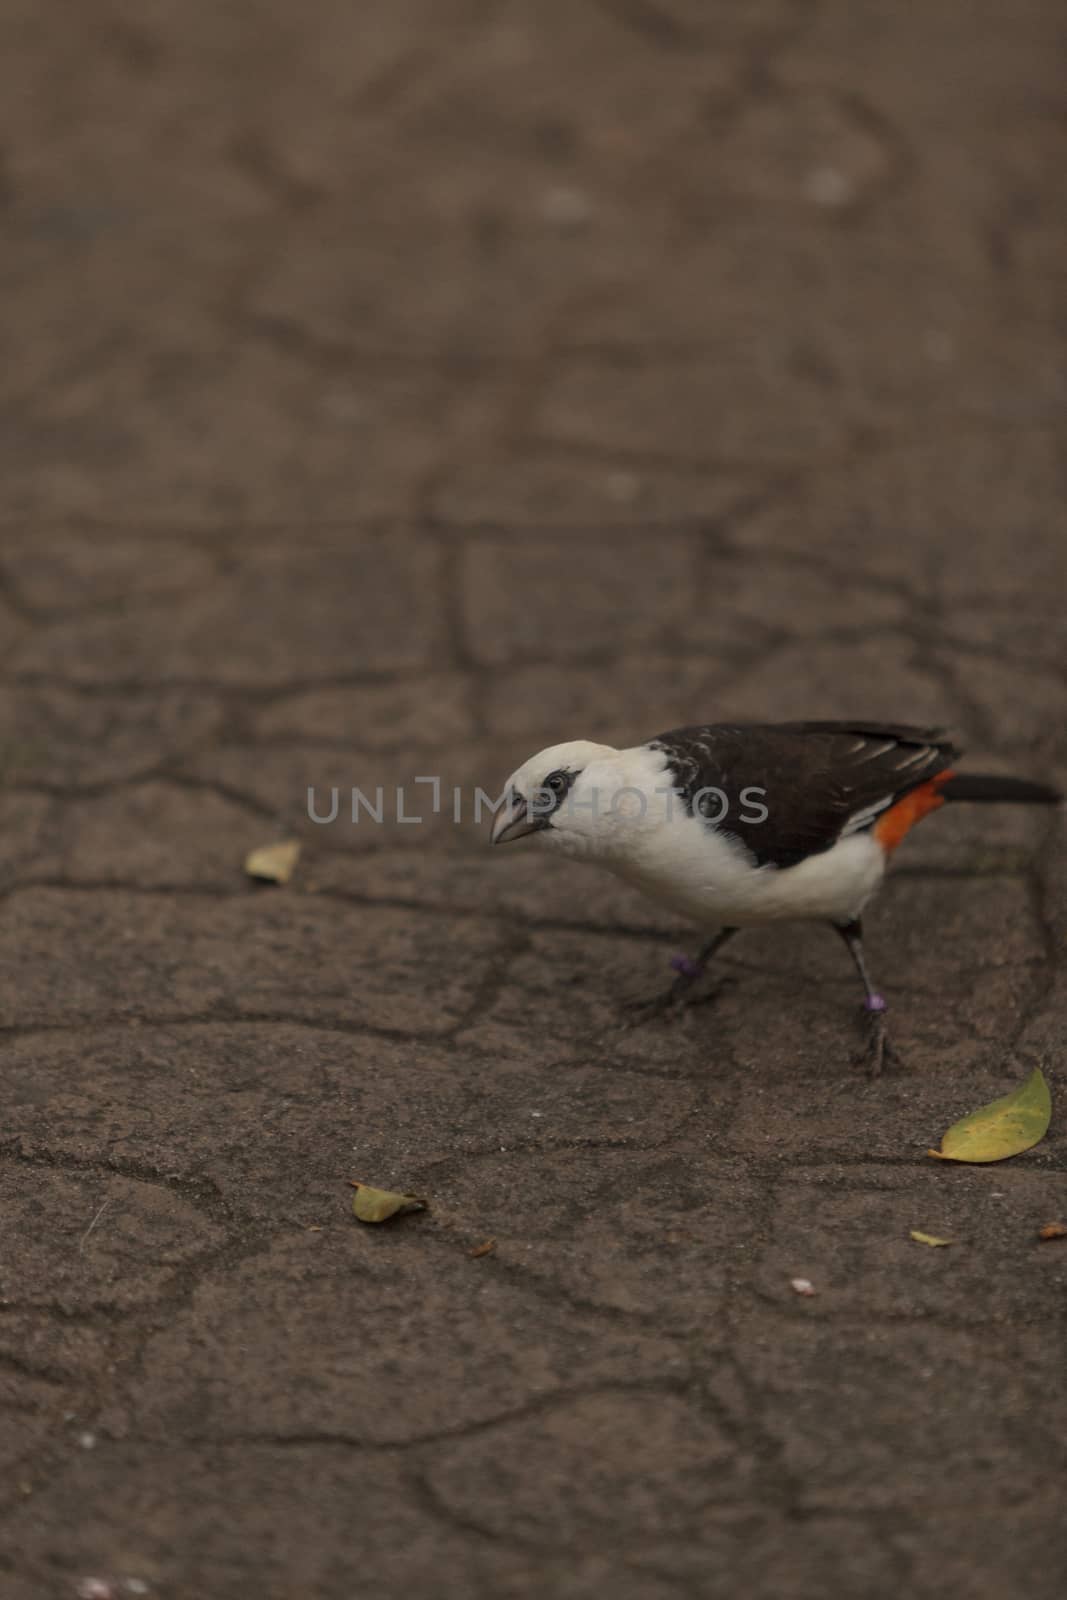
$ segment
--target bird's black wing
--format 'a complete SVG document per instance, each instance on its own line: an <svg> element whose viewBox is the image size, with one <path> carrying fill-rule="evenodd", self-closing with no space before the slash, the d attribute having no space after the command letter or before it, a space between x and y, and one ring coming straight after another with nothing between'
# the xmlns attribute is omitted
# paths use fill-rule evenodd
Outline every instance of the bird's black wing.
<svg viewBox="0 0 1067 1600"><path fill-rule="evenodd" d="M830 848L845 832L872 825L895 800L950 766L960 754L943 730L892 724L828 722L708 725L675 729L650 741L650 748L664 753L674 785L688 811L704 816L709 825L742 841L758 865L786 867Z"/></svg>

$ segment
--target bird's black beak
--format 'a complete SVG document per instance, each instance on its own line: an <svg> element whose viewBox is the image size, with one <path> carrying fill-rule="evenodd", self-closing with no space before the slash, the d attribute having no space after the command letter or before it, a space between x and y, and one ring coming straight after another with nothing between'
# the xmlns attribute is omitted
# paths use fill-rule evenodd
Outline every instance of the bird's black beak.
<svg viewBox="0 0 1067 1600"><path fill-rule="evenodd" d="M542 816L531 815L524 797L514 793L509 795L504 807L494 817L490 838L491 845L512 841L542 829L547 825L547 819Z"/></svg>

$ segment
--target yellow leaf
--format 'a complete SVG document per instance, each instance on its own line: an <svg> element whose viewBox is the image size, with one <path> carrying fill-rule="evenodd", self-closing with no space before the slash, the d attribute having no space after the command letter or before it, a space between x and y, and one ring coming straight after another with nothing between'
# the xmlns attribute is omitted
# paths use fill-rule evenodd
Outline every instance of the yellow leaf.
<svg viewBox="0 0 1067 1600"><path fill-rule="evenodd" d="M943 1247L951 1245L954 1241L936 1236L917 1230L910 1230L909 1236L914 1241L932 1247Z"/></svg>
<svg viewBox="0 0 1067 1600"><path fill-rule="evenodd" d="M394 1216L408 1212L426 1209L426 1202L419 1197L381 1190L362 1183L354 1183L356 1192L353 1198L353 1212L357 1219L367 1223L380 1223Z"/></svg>
<svg viewBox="0 0 1067 1600"><path fill-rule="evenodd" d="M1051 1222L1040 1228L1038 1236L1043 1242L1061 1238L1067 1238L1067 1224L1060 1222Z"/></svg>
<svg viewBox="0 0 1067 1600"><path fill-rule="evenodd" d="M473 1259L477 1259L489 1255L495 1250L496 1244L496 1238L490 1238L479 1245L470 1250L467 1254Z"/></svg>
<svg viewBox="0 0 1067 1600"><path fill-rule="evenodd" d="M244 869L247 875L257 879L283 884L289 881L297 864L301 851L301 844L297 841L285 841L256 849L249 853L244 862Z"/></svg>
<svg viewBox="0 0 1067 1600"><path fill-rule="evenodd" d="M1051 1098L1047 1083L1040 1069L1036 1070L1013 1092L979 1108L953 1125L943 1136L940 1149L927 1151L930 1155L940 1159L979 1163L999 1161L1023 1152L1038 1143L1047 1131L1051 1116Z"/></svg>

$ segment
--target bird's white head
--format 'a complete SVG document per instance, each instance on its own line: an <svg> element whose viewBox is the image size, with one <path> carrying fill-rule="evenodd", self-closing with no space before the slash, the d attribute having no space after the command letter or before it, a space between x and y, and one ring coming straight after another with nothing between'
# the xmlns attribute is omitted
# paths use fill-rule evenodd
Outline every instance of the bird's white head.
<svg viewBox="0 0 1067 1600"><path fill-rule="evenodd" d="M610 853L627 810L625 787L634 780L628 769L639 752L578 740L549 747L530 758L512 774L507 786L505 803L494 818L490 842L498 844L533 835L541 844L571 857L595 857Z"/></svg>

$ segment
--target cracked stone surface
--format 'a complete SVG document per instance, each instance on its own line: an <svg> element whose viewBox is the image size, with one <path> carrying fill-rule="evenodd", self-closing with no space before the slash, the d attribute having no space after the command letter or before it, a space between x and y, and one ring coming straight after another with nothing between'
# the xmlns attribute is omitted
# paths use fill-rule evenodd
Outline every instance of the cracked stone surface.
<svg viewBox="0 0 1067 1600"><path fill-rule="evenodd" d="M950 724L978 767L1067 781L1065 452L1063 15L1049 0L900 9L852 0L406 0L180 7L86 0L56 29L32 0L10 0L0 27L0 289L11 315L0 384L0 1584L3 1600L76 1600L89 1578L160 1600L348 1600L352 1593L499 1600L1061 1599L1067 1585L1062 1341L1067 1249L1036 1234L1067 1211L1067 849L1059 816L952 807L902 848L867 935L903 1061L876 1083L851 1065L864 1036L853 976L829 932L777 929L735 941L683 1019L624 1028L619 1002L654 994L695 935L619 885L525 850L490 852L473 804L534 749L569 736L628 743L689 720L858 716ZM949 1123L1041 1065L1056 1108L1047 1139L1007 1166L949 1167L925 1156ZM431 1209L375 1231L351 1218L351 1178L427 1195ZM304 853L289 886L252 885L241 870L248 850L294 834ZM351 822L350 791L382 788L384 820Z"/></svg>

